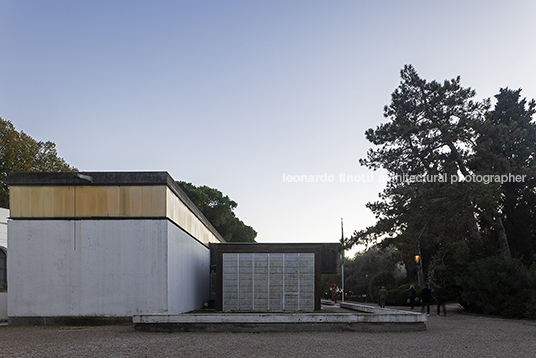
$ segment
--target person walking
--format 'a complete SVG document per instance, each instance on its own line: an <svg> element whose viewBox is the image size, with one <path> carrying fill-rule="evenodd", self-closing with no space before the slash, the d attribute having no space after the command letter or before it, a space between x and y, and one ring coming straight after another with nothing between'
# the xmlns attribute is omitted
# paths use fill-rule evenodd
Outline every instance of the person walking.
<svg viewBox="0 0 536 358"><path fill-rule="evenodd" d="M387 291L383 285L379 291L380 308L385 308L387 295Z"/></svg>
<svg viewBox="0 0 536 358"><path fill-rule="evenodd" d="M445 304L448 299L448 292L442 286L438 284L437 287L436 291L437 299L437 315L440 315L440 308L443 307L443 310L445 317L447 313L446 310L446 306Z"/></svg>
<svg viewBox="0 0 536 358"><path fill-rule="evenodd" d="M409 302L411 306L411 309L414 309L415 300L416 300L417 293L415 289L414 285L411 285L409 289L407 290L409 299Z"/></svg>
<svg viewBox="0 0 536 358"><path fill-rule="evenodd" d="M335 284L334 282L331 288L331 300L335 303L337 303L337 299L338 293L336 282Z"/></svg>
<svg viewBox="0 0 536 358"><path fill-rule="evenodd" d="M421 302L422 304L421 313L424 313L424 309L426 305L426 312L428 317L430 314L430 302L432 298L431 291L428 286L428 284L425 284L423 289L421 292Z"/></svg>

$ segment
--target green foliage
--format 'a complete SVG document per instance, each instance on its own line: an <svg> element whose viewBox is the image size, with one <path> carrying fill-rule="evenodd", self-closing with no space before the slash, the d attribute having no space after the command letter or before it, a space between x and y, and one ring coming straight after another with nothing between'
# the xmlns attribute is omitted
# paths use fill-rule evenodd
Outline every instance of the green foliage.
<svg viewBox="0 0 536 358"><path fill-rule="evenodd" d="M466 271L467 262L471 262L472 258L465 250L461 253L456 251L454 245L447 247L443 247L437 251L431 260L428 271L427 283L432 291L437 285L441 285L448 291L450 300L457 301L461 293L461 289L457 282L460 275Z"/></svg>
<svg viewBox="0 0 536 358"><path fill-rule="evenodd" d="M403 284L393 289L388 291L388 305L401 306L409 305L407 301L409 297L408 292L409 287L410 288L411 284ZM417 297L421 298L421 292L423 288L422 286L415 286L417 293ZM415 303L416 306L420 305L420 301Z"/></svg>
<svg viewBox="0 0 536 358"><path fill-rule="evenodd" d="M525 181L509 181L495 187L495 193L479 199L490 201L501 207L504 220L504 225L512 256L522 259L525 263L529 263L536 252L536 221L534 207L536 207L536 123L531 119L536 111L536 101L528 101L520 96L521 90L501 89L500 93L496 95L497 102L494 110L487 114L486 120L480 128L475 153L470 162L471 169L484 174L510 173L527 176ZM493 228L495 222L487 220L484 224L488 227ZM488 211L481 214L483 218L489 217L492 213Z"/></svg>
<svg viewBox="0 0 536 358"><path fill-rule="evenodd" d="M452 300L462 299L471 311L517 317L521 315L535 317L536 289L527 291L521 287L523 277L535 282L527 268L536 262L536 145L536 121L532 118L536 111L536 100L528 101L520 96L521 90L500 89L495 106L491 111L490 100L474 101L475 90L461 86L460 77L440 82L423 80L411 65L407 65L401 72L401 83L391 95L391 103L384 108L385 123L366 131L365 136L374 146L359 163L373 170L386 169L390 177L378 201L366 204L378 219L375 225L356 232L344 243L347 248L355 244L391 246L396 247L396 255L410 273L415 272L414 254L420 254L423 268L432 290L438 283L446 287ZM489 272L475 265L468 274L469 263L477 261L483 266L485 257L495 257L502 254L502 266L488 264ZM508 274L512 281L494 280L490 272L499 274L498 267ZM453 181L460 173L471 180ZM498 181L497 177L506 175L509 179L505 182ZM477 300L470 299L471 294L484 295ZM494 294L487 294L485 287L492 287ZM525 178L512 180L507 174Z"/></svg>
<svg viewBox="0 0 536 358"><path fill-rule="evenodd" d="M369 295L374 303L379 300L379 290L383 285L388 291L396 287L396 282L392 272L381 272L372 279L370 284L369 291ZM389 295L387 301L388 299L389 304L391 303Z"/></svg>
<svg viewBox="0 0 536 358"><path fill-rule="evenodd" d="M382 249L378 246L374 246L365 251L357 253L353 258L347 260L345 264L345 290L357 296L365 294L370 295L370 286L372 281L382 272L389 272L392 278L395 270L397 262L396 255L396 251L393 246Z"/></svg>
<svg viewBox="0 0 536 358"><path fill-rule="evenodd" d="M530 287L534 287L533 288L530 293L530 296L526 304L525 317L533 319L536 319L536 259L530 267L528 273L529 279L528 283Z"/></svg>
<svg viewBox="0 0 536 358"><path fill-rule="evenodd" d="M69 166L62 158L58 157L55 144L49 141L45 142L37 141L22 131L18 132L13 125L11 121L0 118L0 207L9 208L9 189L7 183L7 175L11 172L62 172L77 171L76 168Z"/></svg>
<svg viewBox="0 0 536 358"><path fill-rule="evenodd" d="M409 269L414 255L417 251L424 259L429 260L441 244L446 245L470 237L478 237L474 205L471 185L452 185L450 179L459 173L469 174L467 166L475 140L475 128L482 124L485 112L489 106L489 101L474 102L475 90L461 86L460 77L440 82L423 80L410 64L401 71L401 83L391 95L391 103L384 108L384 115L389 121L365 132L367 139L377 147L368 151L366 157L359 162L371 169L384 168L391 176L378 201L366 205L378 218L376 225L354 233L346 244L369 244L382 240L395 245L400 252L401 258ZM422 180L410 180L411 176ZM425 260L423 268L429 264Z"/></svg>
<svg viewBox="0 0 536 358"><path fill-rule="evenodd" d="M415 285L415 281L408 276L404 276L406 277L401 277L397 282L398 285L411 285L411 284Z"/></svg>
<svg viewBox="0 0 536 358"><path fill-rule="evenodd" d="M497 315L509 318L536 318L533 304L535 299L536 285L534 278L533 268L529 269L518 260L505 261L501 256L492 256L477 261L470 264L465 274L460 276L458 281L461 288L460 302L468 311L490 315Z"/></svg>
<svg viewBox="0 0 536 358"><path fill-rule="evenodd" d="M251 227L246 225L235 215L234 210L238 204L218 190L205 186L201 186L197 187L190 183L179 181L176 182L186 194L226 241L231 242L254 242L257 232Z"/></svg>

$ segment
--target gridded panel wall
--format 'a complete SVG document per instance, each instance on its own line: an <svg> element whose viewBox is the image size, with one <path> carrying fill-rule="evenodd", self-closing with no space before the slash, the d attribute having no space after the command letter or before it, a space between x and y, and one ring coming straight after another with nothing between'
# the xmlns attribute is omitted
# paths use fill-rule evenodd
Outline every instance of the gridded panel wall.
<svg viewBox="0 0 536 358"><path fill-rule="evenodd" d="M314 286L315 262L314 253L224 253L222 267L222 306L224 311L314 311Z"/></svg>

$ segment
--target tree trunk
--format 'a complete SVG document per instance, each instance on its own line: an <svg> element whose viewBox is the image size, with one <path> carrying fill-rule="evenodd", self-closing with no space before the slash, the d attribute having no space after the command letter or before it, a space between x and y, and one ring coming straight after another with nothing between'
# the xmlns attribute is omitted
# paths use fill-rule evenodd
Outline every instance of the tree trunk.
<svg viewBox="0 0 536 358"><path fill-rule="evenodd" d="M473 220L472 224L471 222L471 227L469 232L471 239L475 240L475 241L479 242L481 241L481 237L477 223Z"/></svg>
<svg viewBox="0 0 536 358"><path fill-rule="evenodd" d="M424 277L422 261L420 261L417 265L417 284L420 286L424 286Z"/></svg>
<svg viewBox="0 0 536 358"><path fill-rule="evenodd" d="M498 234L499 243L502 253L504 257L507 261L511 260L511 254L507 237L500 213L496 209L492 209L493 218L492 218L491 222Z"/></svg>
<svg viewBox="0 0 536 358"><path fill-rule="evenodd" d="M498 238L502 253L506 260L511 260L511 254L507 237L500 213L498 212L496 208L491 209L492 217L485 216L498 233ZM454 154L460 170L464 176L470 175L462 160L460 155L453 143L448 143L449 147ZM474 221L470 230L470 234L472 238L480 239L480 235L478 231L478 227Z"/></svg>

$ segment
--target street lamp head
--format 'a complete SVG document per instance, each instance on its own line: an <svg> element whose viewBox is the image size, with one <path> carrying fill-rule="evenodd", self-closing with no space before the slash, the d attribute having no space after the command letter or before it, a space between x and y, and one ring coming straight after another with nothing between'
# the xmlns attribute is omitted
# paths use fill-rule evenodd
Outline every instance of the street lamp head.
<svg viewBox="0 0 536 358"><path fill-rule="evenodd" d="M414 259L415 257L415 263L418 264L419 264L420 260L420 256L419 255L415 255Z"/></svg>

